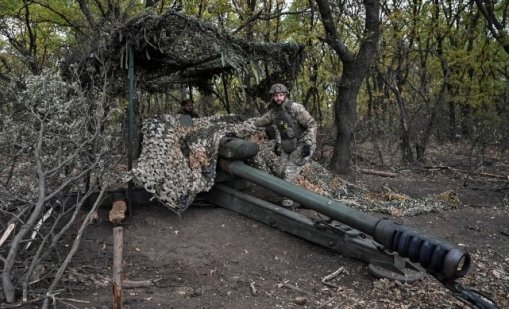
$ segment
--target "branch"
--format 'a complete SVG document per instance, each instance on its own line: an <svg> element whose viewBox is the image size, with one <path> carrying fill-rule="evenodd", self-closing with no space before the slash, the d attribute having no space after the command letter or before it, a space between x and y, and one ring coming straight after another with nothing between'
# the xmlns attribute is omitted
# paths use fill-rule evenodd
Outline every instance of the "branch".
<svg viewBox="0 0 509 309"><path fill-rule="evenodd" d="M65 14L59 12L54 9L48 4L41 2L33 0L32 0L33 2L47 9L55 14L62 19L68 24L66 25L76 30L81 34L85 34L79 29L81 27L76 26L73 22L69 20ZM51 21L51 23L58 24L57 22ZM59 25L64 26L64 25L59 24Z"/></svg>
<svg viewBox="0 0 509 309"><path fill-rule="evenodd" d="M45 203L45 199L46 181L43 169L41 154L44 134L44 123L40 121L40 126L38 134L38 142L35 151L35 158L37 167L38 183L38 198L35 207L26 224L24 224L16 235L12 243L4 265L2 276L2 280L5 297L7 302L10 303L14 302L15 298L15 290L12 282L11 273L18 251L19 246L27 232L31 230L39 216Z"/></svg>
<svg viewBox="0 0 509 309"><path fill-rule="evenodd" d="M299 11L296 11L280 12L276 14L267 14L261 15L259 19L262 20L269 20L278 18L285 15L298 15L306 13L310 13L313 11L311 10L303 10Z"/></svg>
<svg viewBox="0 0 509 309"><path fill-rule="evenodd" d="M80 144L78 148L76 149L74 153L67 158L58 165L52 169L45 172L47 174L45 175L50 175L56 172L67 165L67 164L77 156L81 154L81 150L87 145L92 143L96 139L100 132L100 125L96 125L94 134L89 138Z"/></svg>
<svg viewBox="0 0 509 309"><path fill-rule="evenodd" d="M378 0L365 0L363 1L366 12L364 32L360 47L358 52L356 61L360 63L370 63L372 58L374 60L374 53L377 49L377 46L380 35L380 6ZM363 67L366 71L371 65L367 65Z"/></svg>
<svg viewBox="0 0 509 309"><path fill-rule="evenodd" d="M28 289L29 281L32 276L32 274L36 267L46 255L50 253L50 250L45 250L43 255L43 250L45 249L45 245L50 236L53 235L54 230L60 222L59 222L63 215L62 216L62 212L54 221L49 231L43 238L36 253L33 257L29 267L23 277L22 282L22 298L23 302L26 302L28 298Z"/></svg>
<svg viewBox="0 0 509 309"><path fill-rule="evenodd" d="M318 6L322 22L325 29L326 35L326 42L330 45L332 49L336 52L343 62L350 62L354 60L354 56L348 49L341 39L337 31L328 0L315 0Z"/></svg>
<svg viewBox="0 0 509 309"><path fill-rule="evenodd" d="M71 183L81 178L92 170L98 164L100 157L101 159L101 154L93 164L89 166L79 174L73 177L69 178L59 187L54 191L47 196L44 200L45 202L54 198L57 194Z"/></svg>
<svg viewBox="0 0 509 309"><path fill-rule="evenodd" d="M396 173L380 171L376 170L359 169L361 170L359 170L361 173L374 175L378 176L387 177L393 178L397 176L397 174Z"/></svg>
<svg viewBox="0 0 509 309"><path fill-rule="evenodd" d="M69 263L73 257L79 247L82 236L85 229L88 225L91 217L95 212L100 205L107 186L103 186L93 206L88 213L86 217L81 225L77 235L69 252L67 256L62 264L59 268L55 277L51 284L46 293L46 297L44 300L42 308L47 309L49 305L49 300L52 295L54 290L56 286L63 274Z"/></svg>
<svg viewBox="0 0 509 309"><path fill-rule="evenodd" d="M260 10L259 12L250 17L245 23L240 26L235 30L232 33L232 35L234 35L244 28L258 19L259 19L260 16L262 12Z"/></svg>
<svg viewBox="0 0 509 309"><path fill-rule="evenodd" d="M88 1L84 0L78 0L79 6L87 21L91 28L95 30L97 29L97 24L94 19L92 15L88 6Z"/></svg>
<svg viewBox="0 0 509 309"><path fill-rule="evenodd" d="M509 54L509 48L508 35L501 22L498 21L494 13L493 9L493 5L490 0L488 5L484 5L483 1L479 0L475 0L476 3L481 13L485 19L487 23L487 27L494 37L499 44L501 44L504 50ZM506 17L505 13L503 17Z"/></svg>
<svg viewBox="0 0 509 309"><path fill-rule="evenodd" d="M77 204L72 216L67 223L60 231L59 233L54 236L52 243L52 247L54 247L56 243L65 233L72 225L76 219L82 206L92 193L92 189L90 189Z"/></svg>
<svg viewBox="0 0 509 309"><path fill-rule="evenodd" d="M0 239L0 248L2 245L9 236L14 228L15 227L15 223L10 223L7 228L2 235Z"/></svg>
<svg viewBox="0 0 509 309"><path fill-rule="evenodd" d="M122 287L127 289L136 288L148 287L152 286L159 281L163 279L164 278L161 277L157 278L145 280L137 281L128 280L122 281Z"/></svg>

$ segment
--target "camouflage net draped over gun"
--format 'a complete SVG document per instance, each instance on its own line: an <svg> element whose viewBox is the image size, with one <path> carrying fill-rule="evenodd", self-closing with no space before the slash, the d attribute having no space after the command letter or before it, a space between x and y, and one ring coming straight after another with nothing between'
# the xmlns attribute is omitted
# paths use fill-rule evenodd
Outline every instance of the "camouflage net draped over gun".
<svg viewBox="0 0 509 309"><path fill-rule="evenodd" d="M143 149L136 168L132 170L133 175L145 188L148 192L152 193L169 208L179 214L186 210L192 203L197 194L209 190L214 183L216 172L217 155L219 142L223 136L230 132L240 132L242 123L237 116L216 116L194 119L192 127L181 126L178 118L170 115L164 115L144 122L142 131L143 135Z"/></svg>
<svg viewBox="0 0 509 309"><path fill-rule="evenodd" d="M192 203L198 193L208 191L214 185L219 142L227 133L234 133L237 137L256 142L260 147L260 152L246 163L262 171L279 177L277 165L278 157L273 153L274 141L268 140L263 132L256 133L251 119L244 121L235 115L205 117L194 119L191 127L181 126L178 118L170 115L164 115L147 121L143 124L143 149L137 165L132 171L132 175L147 191L152 193L170 209L179 214L186 210ZM401 194L375 194L345 181L312 160L296 180L297 184L309 190L341 202L351 207L367 211L381 212L393 215L413 215L457 207L459 203L453 192L446 192L440 195L419 199L414 199Z"/></svg>

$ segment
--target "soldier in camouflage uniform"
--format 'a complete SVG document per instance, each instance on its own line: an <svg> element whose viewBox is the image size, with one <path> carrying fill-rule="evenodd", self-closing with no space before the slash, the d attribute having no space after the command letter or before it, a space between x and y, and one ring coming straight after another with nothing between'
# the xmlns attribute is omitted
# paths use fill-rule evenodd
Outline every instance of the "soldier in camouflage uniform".
<svg viewBox="0 0 509 309"><path fill-rule="evenodd" d="M284 84L274 84L269 91L272 97L271 101L272 107L267 113L254 121L255 126L260 127L268 127L275 124L276 129L276 142L275 151L280 157L280 177L291 182L297 177L311 157L316 147L316 143L317 123L305 108L304 106L288 99L288 90ZM285 198L282 202L282 206L289 207L293 207L293 201Z"/></svg>
<svg viewBox="0 0 509 309"><path fill-rule="evenodd" d="M180 106L181 104L181 109L178 114L187 115L188 115L192 118L199 118L199 116L194 110L194 106L193 101L189 99L184 99L186 100L181 101Z"/></svg>

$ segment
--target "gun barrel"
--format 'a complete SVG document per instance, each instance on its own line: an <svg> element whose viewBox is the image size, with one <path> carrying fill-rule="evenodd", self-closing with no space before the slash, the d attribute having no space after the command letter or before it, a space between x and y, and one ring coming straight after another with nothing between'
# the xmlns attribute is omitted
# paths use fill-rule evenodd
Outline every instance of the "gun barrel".
<svg viewBox="0 0 509 309"><path fill-rule="evenodd" d="M247 180L278 193L332 218L351 226L369 235L373 235L375 231L375 227L378 219L355 209L346 206L334 200L322 196L279 178L263 172L257 169L247 165L240 161L232 161L220 160L219 165L222 170L230 174Z"/></svg>
<svg viewBox="0 0 509 309"><path fill-rule="evenodd" d="M407 257L413 262L418 262L429 271L451 280L464 276L468 271L470 264L470 256L466 249L451 243L414 230L408 227L385 218L380 219L363 212L351 208L337 201L322 196L279 178L265 173L255 168L249 166L240 161L229 161L221 159L219 164L220 169L229 174L245 179L289 198L303 205L308 208L313 209L331 218L367 234L372 236L375 240L388 249L397 252L400 256Z"/></svg>

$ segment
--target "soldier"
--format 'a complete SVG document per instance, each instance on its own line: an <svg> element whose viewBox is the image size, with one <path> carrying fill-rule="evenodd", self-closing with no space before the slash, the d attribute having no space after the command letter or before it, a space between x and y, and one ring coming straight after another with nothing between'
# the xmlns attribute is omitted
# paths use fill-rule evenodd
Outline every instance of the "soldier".
<svg viewBox="0 0 509 309"><path fill-rule="evenodd" d="M316 143L317 123L309 113L302 105L288 99L289 92L285 85L281 84L274 84L270 89L269 94L272 96L271 101L271 109L265 114L259 118L255 119L254 124L258 127L267 127L273 124L276 126L276 143L275 150L276 154L280 156L280 177L292 183L302 170L312 155L316 147ZM282 202L282 206L287 207L293 207L293 200L286 198Z"/></svg>
<svg viewBox="0 0 509 309"><path fill-rule="evenodd" d="M181 101L180 106L181 104L181 109L179 113L179 114L192 116L190 117L192 118L199 118L199 116L194 110L194 108L192 100L188 99L184 99L186 100Z"/></svg>

